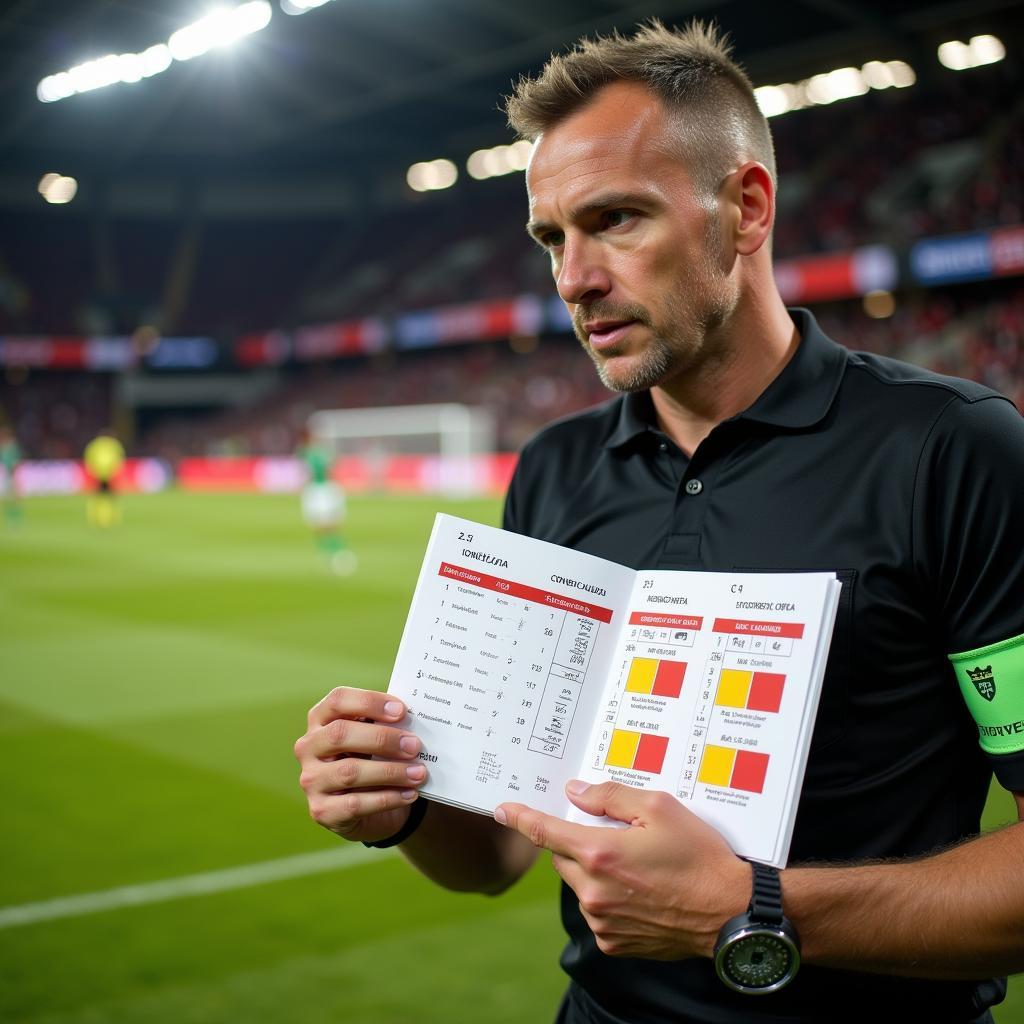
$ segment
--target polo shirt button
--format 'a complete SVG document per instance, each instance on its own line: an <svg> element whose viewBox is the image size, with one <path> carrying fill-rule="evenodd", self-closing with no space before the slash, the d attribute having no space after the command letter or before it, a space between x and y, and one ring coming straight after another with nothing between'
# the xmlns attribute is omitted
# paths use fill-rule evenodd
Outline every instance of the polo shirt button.
<svg viewBox="0 0 1024 1024"><path fill-rule="evenodd" d="M693 496L700 494L703 489L703 485L701 481L697 479L691 479L686 482L685 489L687 494Z"/></svg>

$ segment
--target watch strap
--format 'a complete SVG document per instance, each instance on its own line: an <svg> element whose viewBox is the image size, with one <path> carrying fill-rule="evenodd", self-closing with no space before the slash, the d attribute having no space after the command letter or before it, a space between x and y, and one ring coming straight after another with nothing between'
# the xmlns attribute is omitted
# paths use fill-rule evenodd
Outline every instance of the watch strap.
<svg viewBox="0 0 1024 1024"><path fill-rule="evenodd" d="M781 923L784 919L780 876L776 868L756 862L751 862L753 873L752 895L748 911L754 919L775 924Z"/></svg>
<svg viewBox="0 0 1024 1024"><path fill-rule="evenodd" d="M387 838L375 841L363 841L363 845L370 848L379 848L384 849L396 846L408 839L419 827L427 812L429 802L421 796L411 805L409 815L405 823L398 832Z"/></svg>

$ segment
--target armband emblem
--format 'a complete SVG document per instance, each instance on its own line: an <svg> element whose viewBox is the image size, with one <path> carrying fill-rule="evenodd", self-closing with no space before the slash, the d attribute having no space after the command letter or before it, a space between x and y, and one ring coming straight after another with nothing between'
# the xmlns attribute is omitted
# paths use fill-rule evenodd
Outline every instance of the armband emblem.
<svg viewBox="0 0 1024 1024"><path fill-rule="evenodd" d="M972 670L968 668L967 673L972 683L980 696L990 702L994 699L996 692L996 686L991 665L984 668L978 667Z"/></svg>
<svg viewBox="0 0 1024 1024"><path fill-rule="evenodd" d="M981 747L987 754L995 756L1024 754L1024 634L980 648L948 655L968 709L977 727Z"/></svg>

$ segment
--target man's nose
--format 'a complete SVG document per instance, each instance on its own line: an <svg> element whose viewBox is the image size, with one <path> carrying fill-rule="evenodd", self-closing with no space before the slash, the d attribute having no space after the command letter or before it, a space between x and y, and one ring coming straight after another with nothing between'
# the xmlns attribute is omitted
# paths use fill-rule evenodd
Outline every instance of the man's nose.
<svg viewBox="0 0 1024 1024"><path fill-rule="evenodd" d="M611 288L610 277L600 255L600 249L593 240L566 238L556 276L557 291L565 303L576 304L590 302L607 295Z"/></svg>

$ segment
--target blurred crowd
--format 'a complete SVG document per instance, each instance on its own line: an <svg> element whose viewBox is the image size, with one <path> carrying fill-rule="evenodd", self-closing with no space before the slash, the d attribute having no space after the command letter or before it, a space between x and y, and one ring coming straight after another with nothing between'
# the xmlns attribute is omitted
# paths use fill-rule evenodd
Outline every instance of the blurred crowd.
<svg viewBox="0 0 1024 1024"><path fill-rule="evenodd" d="M160 456L172 462L184 455L282 454L293 451L312 411L449 401L489 407L496 415L500 450L515 450L543 424L610 397L575 340L566 335L539 338L477 343L409 353L396 353L279 371L278 384L255 403L224 411L170 410L153 419L138 422L129 446L133 454ZM995 281L899 297L892 317L873 320L855 300L814 308L825 330L851 348L893 356L943 372L981 381L1024 406L1024 284ZM27 453L37 457L76 457L87 439L114 416L114 389L109 374L34 373L31 387L2 385L0 403L18 425L19 442Z"/></svg>
<svg viewBox="0 0 1024 1024"><path fill-rule="evenodd" d="M115 406L113 379L110 374L67 372L31 372L9 368L0 380L0 419L13 427L22 454L28 457L57 459L80 458L87 443L112 421Z"/></svg>
<svg viewBox="0 0 1024 1024"><path fill-rule="evenodd" d="M499 449L515 450L543 424L611 397L598 380L590 361L571 337L541 338L533 351L517 352L504 342L480 343L448 350L398 355L296 374L255 408L214 415L204 423L185 418L153 430L139 439L146 453L174 458L175 451L281 453L291 450L311 411L451 401L488 407L497 414ZM977 380L1010 397L1024 410L1024 285L1011 288L969 288L917 294L898 304L892 317L876 321L867 315L856 300L815 309L826 331L849 347L901 358L945 373Z"/></svg>
<svg viewBox="0 0 1024 1024"><path fill-rule="evenodd" d="M548 286L546 262L521 230L525 214L520 174L479 182L466 178L445 192L407 195L404 202L368 200L352 213L294 219L209 220L183 224L173 219L100 218L72 207L28 213L5 212L0 247L0 334L130 334L147 322L168 334L213 336L226 341L238 333L367 316L389 316L427 306L535 291ZM782 259L880 241L902 247L921 237L1024 222L1024 104L1020 103L1022 70L1013 60L960 73L934 70L910 88L878 91L827 106L803 109L772 119L781 183L774 253Z"/></svg>
<svg viewBox="0 0 1024 1024"><path fill-rule="evenodd" d="M851 102L796 112L773 121L780 177L779 212L775 245L776 255L782 259L880 241L903 247L919 238L1024 222L1024 176L1019 172L1024 151L1024 106L1019 101L1019 70L1007 62L967 74L948 74L915 88L868 93Z"/></svg>
<svg viewBox="0 0 1024 1024"><path fill-rule="evenodd" d="M389 316L452 302L552 291L546 260L526 238L521 176L465 183L447 192L411 197L405 206L373 207L346 221L211 223L196 228L191 284L175 307L174 334L214 336L227 352L238 333L357 317ZM875 92L834 106L797 111L773 121L782 184L774 253L781 259L879 241L900 247L922 237L1024 222L1024 105L1019 101L1020 69L1011 61L959 75L946 73L910 89ZM162 455L290 452L312 410L449 401L484 405L496 411L501 449L514 450L543 423L608 397L572 337L560 336L395 353L277 370L273 388L254 403L230 409L160 408L125 410L113 374L7 370L0 384L0 418L15 424L22 450L34 457L75 457L104 423L121 423L132 453ZM60 211L60 246L33 214L6 215L0 246L0 334L129 334L167 314L165 276L181 227L172 223L105 223L99 246L96 223L70 209ZM1007 279L898 294L892 316L873 320L855 300L817 308L826 330L845 343L983 381L1024 406L1024 286Z"/></svg>

